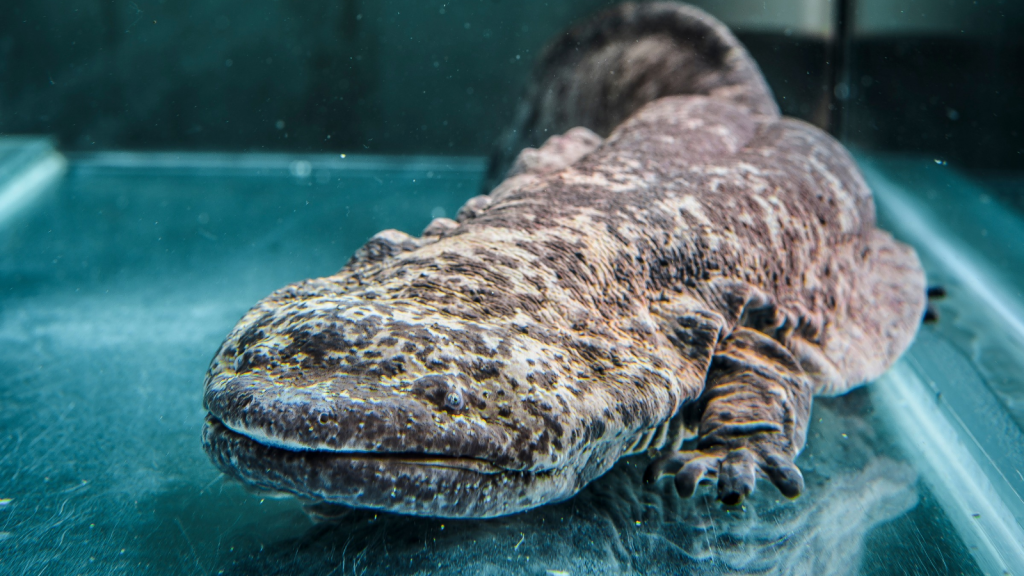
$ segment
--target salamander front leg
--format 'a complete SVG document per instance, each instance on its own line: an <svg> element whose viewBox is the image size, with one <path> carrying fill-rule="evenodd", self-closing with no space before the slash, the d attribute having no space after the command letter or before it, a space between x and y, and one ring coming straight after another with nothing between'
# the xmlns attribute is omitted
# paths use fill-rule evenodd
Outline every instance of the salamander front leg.
<svg viewBox="0 0 1024 576"><path fill-rule="evenodd" d="M699 429L697 450L671 453L653 462L645 472L645 481L652 482L666 474L673 474L680 494L685 497L693 495L699 483L717 480L718 498L727 505L739 504L753 491L757 476L768 478L786 497L794 498L802 492L804 485L802 474L793 462L803 447L810 416L813 386L790 352L779 342L760 332L746 328L739 328L721 342L712 361L705 390L699 401L704 407Z"/></svg>

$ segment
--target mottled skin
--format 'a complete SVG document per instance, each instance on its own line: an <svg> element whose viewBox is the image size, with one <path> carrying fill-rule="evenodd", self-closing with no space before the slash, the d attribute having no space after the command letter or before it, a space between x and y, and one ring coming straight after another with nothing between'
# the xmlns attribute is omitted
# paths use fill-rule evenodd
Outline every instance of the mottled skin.
<svg viewBox="0 0 1024 576"><path fill-rule="evenodd" d="M417 238L390 229L373 237L338 274L289 286L260 301L239 323L216 354L207 377L205 447L219 467L249 484L314 500L444 517L484 517L506 514L569 497L625 455L655 448L666 453L648 469L648 480L672 472L682 495L691 495L700 481L716 480L720 499L735 504L754 489L757 476L769 478L786 496L797 496L804 483L794 461L804 444L813 394L839 394L882 373L911 342L925 307L924 276L914 252L875 227L872 196L846 150L821 130L780 116L762 80L718 74L741 83L738 88L627 100L634 111L605 138L579 127L520 154L507 179L489 194L468 201L456 221L437 219ZM650 28L624 25L673 11L701 41L677 49L714 48L701 66L758 69L723 26L691 8L656 4L620 7L595 22L616 21L625 34L651 36ZM695 436L694 451L679 452L683 440ZM606 34L589 53L612 42ZM568 96L558 105L576 109Z"/></svg>

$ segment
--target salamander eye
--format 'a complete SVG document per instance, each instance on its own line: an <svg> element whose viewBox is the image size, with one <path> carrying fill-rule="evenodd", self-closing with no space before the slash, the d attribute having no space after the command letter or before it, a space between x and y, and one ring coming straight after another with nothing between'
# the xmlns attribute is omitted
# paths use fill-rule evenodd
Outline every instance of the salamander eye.
<svg viewBox="0 0 1024 576"><path fill-rule="evenodd" d="M463 408L464 404L464 400L462 394L459 390L450 390L445 397L445 404L447 408L454 410L459 410Z"/></svg>

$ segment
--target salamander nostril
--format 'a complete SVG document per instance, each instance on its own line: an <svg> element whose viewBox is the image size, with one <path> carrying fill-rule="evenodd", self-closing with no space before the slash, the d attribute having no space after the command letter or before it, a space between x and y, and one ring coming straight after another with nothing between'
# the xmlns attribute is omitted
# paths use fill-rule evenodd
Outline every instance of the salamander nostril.
<svg viewBox="0 0 1024 576"><path fill-rule="evenodd" d="M449 409L456 410L462 409L464 405L464 399L461 392L458 390L450 390L445 397L445 404Z"/></svg>

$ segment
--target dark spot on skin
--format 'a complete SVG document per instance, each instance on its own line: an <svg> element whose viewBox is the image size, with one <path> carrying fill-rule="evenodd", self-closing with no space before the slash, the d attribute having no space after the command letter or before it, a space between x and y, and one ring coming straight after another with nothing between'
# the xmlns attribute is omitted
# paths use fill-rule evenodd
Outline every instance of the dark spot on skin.
<svg viewBox="0 0 1024 576"><path fill-rule="evenodd" d="M393 377L404 372L404 359L400 356L393 357L394 358L380 362L378 366L380 374L387 377Z"/></svg>
<svg viewBox="0 0 1024 576"><path fill-rule="evenodd" d="M246 350L236 362L236 371L241 372L246 372L260 367L271 366L273 362L272 358L261 352Z"/></svg>
<svg viewBox="0 0 1024 576"><path fill-rule="evenodd" d="M248 348L257 342L265 338L266 335L259 322L257 322L248 328L241 336L238 340L238 344L240 348L244 349Z"/></svg>
<svg viewBox="0 0 1024 576"><path fill-rule="evenodd" d="M458 363L462 373L469 375L474 381L481 382L498 378L504 365L502 362L477 359L473 359L472 363Z"/></svg>
<svg viewBox="0 0 1024 576"><path fill-rule="evenodd" d="M422 398L429 403L441 410L451 410L448 406L448 393L454 389L446 377L434 375L430 375L418 379L411 383L410 388L410 392L415 396Z"/></svg>
<svg viewBox="0 0 1024 576"><path fill-rule="evenodd" d="M558 378L556 372L544 371L536 371L527 373L527 381L546 389L552 389L558 384Z"/></svg>
<svg viewBox="0 0 1024 576"><path fill-rule="evenodd" d="M604 420L595 418L587 422L584 429L583 437L580 443L584 444L599 440L603 437L606 429L606 425Z"/></svg>

